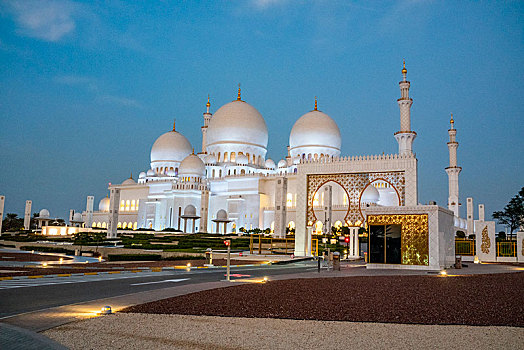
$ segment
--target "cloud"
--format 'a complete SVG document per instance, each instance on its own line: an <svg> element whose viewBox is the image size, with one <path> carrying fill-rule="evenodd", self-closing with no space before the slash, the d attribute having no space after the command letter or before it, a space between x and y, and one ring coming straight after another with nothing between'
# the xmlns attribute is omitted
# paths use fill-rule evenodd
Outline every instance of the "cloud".
<svg viewBox="0 0 524 350"><path fill-rule="evenodd" d="M139 108L143 108L143 107L140 103L135 100L128 98L119 96L109 95L104 95L99 98L99 100L106 103L115 104L121 105L127 107Z"/></svg>
<svg viewBox="0 0 524 350"><path fill-rule="evenodd" d="M74 15L78 12L79 8L78 4L68 0L26 0L22 1L10 0L6 0L4 3L9 11L14 17L17 28L17 32L22 35L52 42L58 41L75 30L76 26Z"/></svg>

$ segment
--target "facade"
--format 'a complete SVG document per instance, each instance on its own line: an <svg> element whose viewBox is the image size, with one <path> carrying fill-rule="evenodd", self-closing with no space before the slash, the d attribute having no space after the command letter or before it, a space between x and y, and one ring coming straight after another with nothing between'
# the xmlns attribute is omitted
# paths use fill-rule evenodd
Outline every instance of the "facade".
<svg viewBox="0 0 524 350"><path fill-rule="evenodd" d="M201 151L196 154L191 144L175 127L158 138L152 146L149 169L140 173L136 182L132 176L119 184L109 185L110 193L118 192L119 196L116 207L109 196L100 200L97 211L88 205L83 217L88 227L108 228L111 221L116 228L126 229L147 228L158 230L173 228L188 232L213 232L217 230L216 220L219 213L226 212L226 217L219 218L224 223L226 232L236 232L241 228L248 230L256 228L269 229L276 236L283 237L288 229L296 229L297 237L310 227L313 234L320 234L334 226L359 226L365 223L363 208L373 206L400 206L417 204L417 160L411 148L416 134L411 128L410 108L413 101L409 96L410 83L406 78L407 71L404 66L400 84L401 96L398 100L400 111L400 130L394 134L399 146L399 153L391 155L341 156L341 137L339 128L333 119L318 109L316 97L313 110L304 114L295 123L290 133L288 147L284 157L277 161L267 158L268 129L263 117L253 106L242 100L240 87L236 99L211 114L209 97L203 117Z"/></svg>

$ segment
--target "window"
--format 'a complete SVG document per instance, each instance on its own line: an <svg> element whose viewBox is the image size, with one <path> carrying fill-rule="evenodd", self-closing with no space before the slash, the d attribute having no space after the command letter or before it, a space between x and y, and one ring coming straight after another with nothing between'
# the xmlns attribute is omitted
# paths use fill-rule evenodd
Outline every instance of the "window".
<svg viewBox="0 0 524 350"><path fill-rule="evenodd" d="M117 228L121 228L122 226L121 222L118 222L117 227Z"/></svg>
<svg viewBox="0 0 524 350"><path fill-rule="evenodd" d="M289 207L293 206L293 194L291 193L287 193L287 197L286 206Z"/></svg>
<svg viewBox="0 0 524 350"><path fill-rule="evenodd" d="M231 152L230 157L230 162L235 162L236 158L235 152Z"/></svg>
<svg viewBox="0 0 524 350"><path fill-rule="evenodd" d="M130 200L126 200L125 211L130 211Z"/></svg>
<svg viewBox="0 0 524 350"><path fill-rule="evenodd" d="M125 203L125 201L123 200L121 200L120 205L120 211L124 211Z"/></svg>
<svg viewBox="0 0 524 350"><path fill-rule="evenodd" d="M131 200L131 205L130 209L131 211L135 211L135 200Z"/></svg>
<svg viewBox="0 0 524 350"><path fill-rule="evenodd" d="M139 206L139 200L136 200L136 209L138 212Z"/></svg>
<svg viewBox="0 0 524 350"><path fill-rule="evenodd" d="M122 226L123 229L126 229L127 228L127 224L125 221Z"/></svg>
<svg viewBox="0 0 524 350"><path fill-rule="evenodd" d="M133 230L134 228L136 231L137 227L137 222L135 222L133 226Z"/></svg>
<svg viewBox="0 0 524 350"><path fill-rule="evenodd" d="M102 228L107 228L107 226L106 222L102 222Z"/></svg>

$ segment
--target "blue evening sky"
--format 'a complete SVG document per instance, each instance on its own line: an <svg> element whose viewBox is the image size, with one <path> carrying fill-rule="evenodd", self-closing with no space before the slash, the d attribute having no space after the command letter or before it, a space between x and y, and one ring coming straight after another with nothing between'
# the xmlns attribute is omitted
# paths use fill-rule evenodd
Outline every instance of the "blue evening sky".
<svg viewBox="0 0 524 350"><path fill-rule="evenodd" d="M524 184L523 150L524 78L524 4L520 1L335 1L331 0L113 1L96 2L63 0L45 1L0 1L0 193L6 195L6 212L23 213L26 198L33 200L33 213L48 207L52 216L67 217L69 209L85 210L86 195L95 195L95 206L107 192L107 182L118 183L149 168L149 150L157 137L171 128L174 117L178 128L200 152L202 118L208 93L211 97L212 112L236 97L237 83L242 83L242 98L262 112L269 129L268 156L277 161L286 155L289 133L294 122L312 108L317 94L320 108L337 122L343 136L342 155L396 153L398 146L392 134L399 130L398 89L403 57L406 61L413 100L411 128L419 134L413 146L419 160L419 202L435 201L446 208L448 189L445 168L448 164L447 133L450 112L454 113L459 142L460 192L463 214L467 195L474 197L475 205L485 202L487 214L502 208Z"/></svg>

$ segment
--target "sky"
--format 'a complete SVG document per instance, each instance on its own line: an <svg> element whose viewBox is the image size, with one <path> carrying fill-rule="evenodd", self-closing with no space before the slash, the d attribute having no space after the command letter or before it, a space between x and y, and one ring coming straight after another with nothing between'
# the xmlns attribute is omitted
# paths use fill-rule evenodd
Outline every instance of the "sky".
<svg viewBox="0 0 524 350"><path fill-rule="evenodd" d="M418 158L419 203L434 201L446 208L449 183L444 169L448 164L447 133L451 111L458 131L461 211L465 215L466 196L486 205L487 217L501 208L524 186L524 3L520 1L349 1L323 0L113 1L102 2L59 0L0 1L0 194L6 195L5 212L24 213L25 199L33 200L33 213L47 207L53 217L67 217L70 209L85 210L86 195L95 195L95 204L107 194L107 183L118 183L149 168L151 146L159 135L171 130L174 117L178 128L200 152L202 116L209 93L212 112L236 98L237 86L241 82L243 99L259 110L269 128L268 157L277 161L285 156L293 122L313 108L315 95L320 109L336 121L342 133L342 156L397 153L399 147L392 134L399 130L398 87L405 58L414 102L411 111L412 129L418 134L413 146Z"/></svg>

